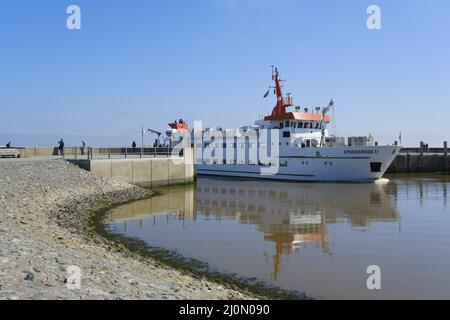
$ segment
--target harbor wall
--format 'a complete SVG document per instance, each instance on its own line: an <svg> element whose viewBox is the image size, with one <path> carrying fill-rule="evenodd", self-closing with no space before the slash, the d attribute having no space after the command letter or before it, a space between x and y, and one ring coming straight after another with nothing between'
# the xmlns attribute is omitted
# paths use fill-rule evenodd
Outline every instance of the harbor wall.
<svg viewBox="0 0 450 320"><path fill-rule="evenodd" d="M26 147L22 148L14 148L20 151L21 158L42 157L54 156L58 155L58 149L54 147ZM72 147L71 147L67 149L72 149Z"/></svg>
<svg viewBox="0 0 450 320"><path fill-rule="evenodd" d="M403 173L438 172L448 172L450 168L450 160L447 155L439 154L399 154L395 159L387 171L387 173Z"/></svg>
<svg viewBox="0 0 450 320"><path fill-rule="evenodd" d="M126 182L143 187L151 187L171 185L176 184L193 182L195 178L194 173L193 152L191 148L187 148L183 150L183 157L149 158L108 159L78 160L72 159L68 161L76 165L97 175L114 179Z"/></svg>

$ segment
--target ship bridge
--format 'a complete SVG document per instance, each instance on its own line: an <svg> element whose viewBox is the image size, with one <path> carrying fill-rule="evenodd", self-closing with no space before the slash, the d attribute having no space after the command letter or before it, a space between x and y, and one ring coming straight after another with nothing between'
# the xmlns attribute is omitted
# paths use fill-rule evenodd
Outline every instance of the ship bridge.
<svg viewBox="0 0 450 320"><path fill-rule="evenodd" d="M275 83L274 92L277 98L277 102L272 111L271 115L266 116L263 120L256 121L255 124L264 129L285 129L283 128L298 129L294 132L303 133L312 133L316 132L325 133L326 124L331 123L331 117L325 114L324 110L330 107L324 108L320 113L320 108L316 108L312 112L306 107L303 112L300 112L300 107L295 107L295 112L287 112L286 108L294 106L291 94L284 96L283 93L280 76L277 68L273 68L272 73L272 79Z"/></svg>

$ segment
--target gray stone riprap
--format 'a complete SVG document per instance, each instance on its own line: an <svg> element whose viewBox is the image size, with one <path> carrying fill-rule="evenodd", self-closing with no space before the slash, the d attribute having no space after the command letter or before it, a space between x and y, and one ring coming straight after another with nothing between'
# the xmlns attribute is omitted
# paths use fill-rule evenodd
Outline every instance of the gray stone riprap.
<svg viewBox="0 0 450 320"><path fill-rule="evenodd" d="M99 200L108 200L113 203L117 203L144 196L147 191L122 182L101 178L61 160L38 161L0 162L0 299L238 299L251 297L206 280L197 279L171 268L165 267L149 259L143 259L125 249L119 249L112 246L98 235L86 231L86 217L94 205L99 205ZM76 265L82 269L82 281L80 290L69 290L66 285L68 274L66 268L71 265Z"/></svg>

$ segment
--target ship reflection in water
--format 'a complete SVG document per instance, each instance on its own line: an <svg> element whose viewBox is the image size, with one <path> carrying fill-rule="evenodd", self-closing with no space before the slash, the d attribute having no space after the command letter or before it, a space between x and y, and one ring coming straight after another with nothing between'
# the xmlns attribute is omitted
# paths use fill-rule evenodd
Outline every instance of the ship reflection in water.
<svg viewBox="0 0 450 320"><path fill-rule="evenodd" d="M389 184L308 184L261 181L223 180L199 178L195 186L182 186L160 189L161 195L121 206L111 211L107 218L110 231L140 238L151 245L176 250L185 256L201 260L222 271L260 279L283 288L303 291L311 296L329 298L450 298L450 236L448 232L450 219L447 209L447 189L450 181L440 174L425 177L392 176ZM379 265L382 273L382 290L367 290L366 281L369 276L366 272L368 265Z"/></svg>

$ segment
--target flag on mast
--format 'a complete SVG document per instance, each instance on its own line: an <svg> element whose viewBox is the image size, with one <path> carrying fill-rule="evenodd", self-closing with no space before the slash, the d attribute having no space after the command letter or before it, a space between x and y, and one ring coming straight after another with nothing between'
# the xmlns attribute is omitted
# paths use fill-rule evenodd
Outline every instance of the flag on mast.
<svg viewBox="0 0 450 320"><path fill-rule="evenodd" d="M268 97L270 90L271 89L267 90L267 91L264 95L263 97L266 98Z"/></svg>

